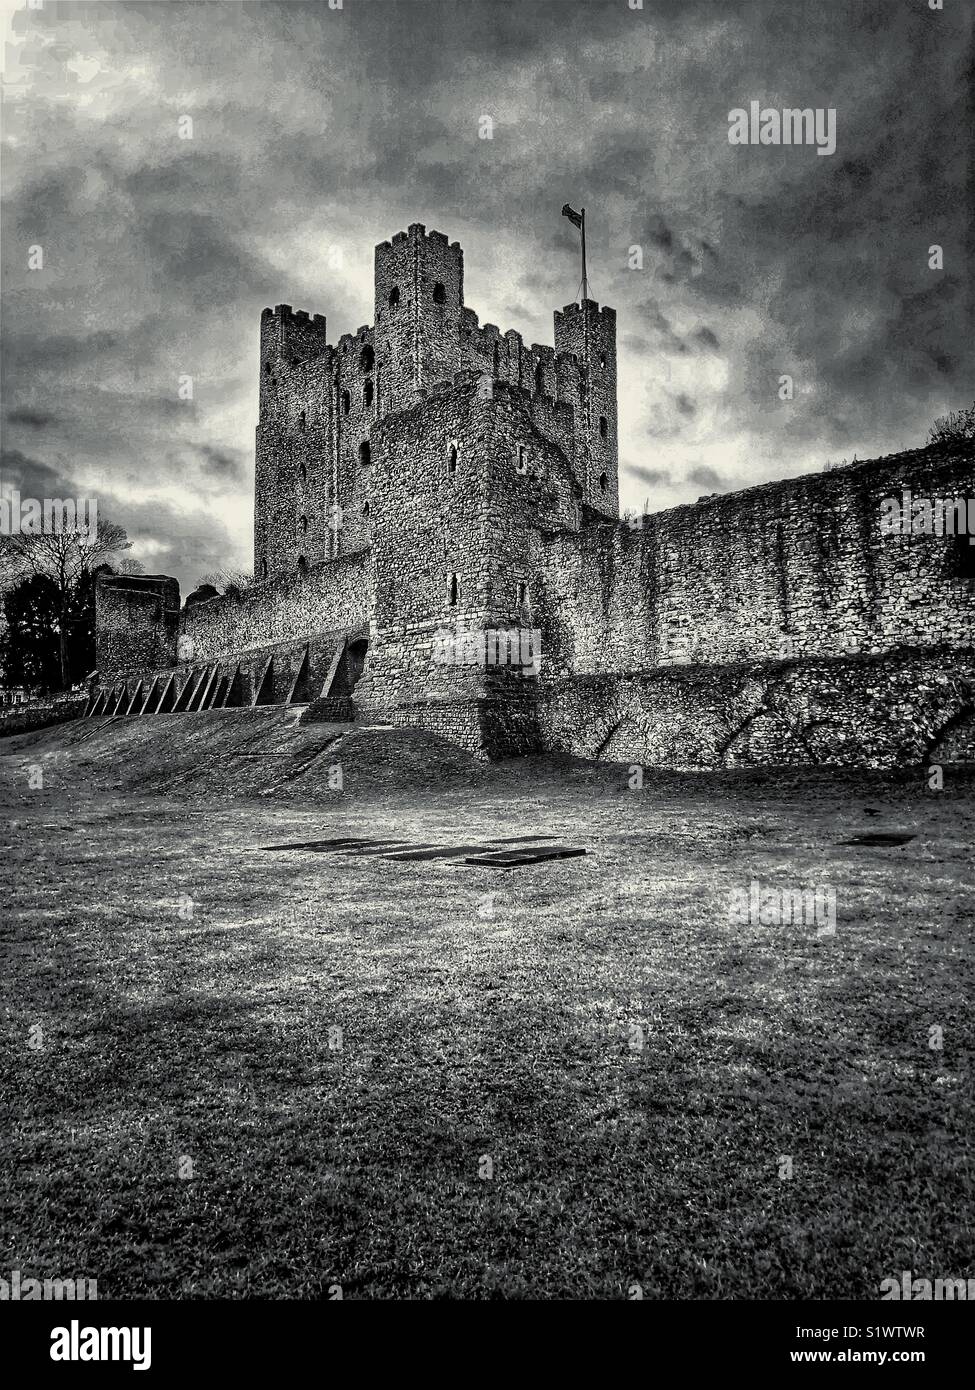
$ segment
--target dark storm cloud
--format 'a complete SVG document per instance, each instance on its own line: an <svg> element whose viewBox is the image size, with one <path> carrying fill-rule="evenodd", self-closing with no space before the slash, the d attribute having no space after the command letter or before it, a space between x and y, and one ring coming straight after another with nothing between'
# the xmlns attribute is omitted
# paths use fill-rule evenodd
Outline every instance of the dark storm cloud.
<svg viewBox="0 0 975 1390"><path fill-rule="evenodd" d="M688 481L698 486L709 488L715 491L723 491L728 488L728 484L716 470L707 466L699 466L688 471L687 477Z"/></svg>
<svg viewBox="0 0 975 1390"><path fill-rule="evenodd" d="M246 464L241 450L220 449L210 445L202 445L198 451L201 458L204 472L222 479L229 479L237 482L242 481L246 475Z"/></svg>
<svg viewBox="0 0 975 1390"><path fill-rule="evenodd" d="M206 571L248 563L259 311L281 301L328 315L331 340L372 320L372 245L417 220L465 245L468 301L482 319L551 343L551 310L572 300L579 281L578 236L558 212L565 201L587 206L591 287L619 315L621 438L631 488L650 483L660 505L693 499L707 469L734 487L820 466L828 456L874 455L921 442L933 417L971 397L966 371L971 310L965 267L965 32L962 14L876 0L813 7L726 0L648 0L639 12L616 0L346 0L342 12L316 2L118 4L107 0L19 13L7 117L4 378L8 443L39 487L66 477L97 483L150 571L172 568L186 585ZM727 112L750 102L837 108L837 152L728 145ZM27 272L27 246L44 246L44 272ZM945 271L927 269L930 244L945 246ZM481 116L494 120L494 140L478 139ZM179 139L177 122L190 115L193 139ZM791 402L778 395L784 374L795 383ZM193 398L177 395L188 376Z"/></svg>
<svg viewBox="0 0 975 1390"><path fill-rule="evenodd" d="M670 485L672 480L670 474L667 470L655 469L639 466L630 466L626 471L632 476L649 485L653 486Z"/></svg>
<svg viewBox="0 0 975 1390"><path fill-rule="evenodd" d="M64 476L59 468L25 454L18 449L4 449L0 453L0 480L4 490L18 490L23 498L34 498L39 499L72 496L77 495L73 482Z"/></svg>
<svg viewBox="0 0 975 1390"><path fill-rule="evenodd" d="M32 429L41 429L55 422L57 418L53 413L45 411L22 408L7 412L6 418L11 425L25 425Z"/></svg>
<svg viewBox="0 0 975 1390"><path fill-rule="evenodd" d="M718 350L721 345L716 335L705 325L695 331L694 336L695 341L702 345L704 348Z"/></svg>

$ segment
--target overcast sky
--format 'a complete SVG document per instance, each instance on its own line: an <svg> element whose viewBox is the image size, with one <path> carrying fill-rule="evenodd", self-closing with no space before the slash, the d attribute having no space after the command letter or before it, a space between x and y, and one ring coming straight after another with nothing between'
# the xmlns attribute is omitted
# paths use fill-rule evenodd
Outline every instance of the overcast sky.
<svg viewBox="0 0 975 1390"><path fill-rule="evenodd" d="M574 299L579 281L578 234L559 214L564 201L587 207L591 294L619 312L621 504L657 510L707 494L921 445L934 416L972 401L972 297L966 279L972 110L963 74L971 59L970 5L950 0L937 12L924 0L646 1L641 12L624 0L345 0L341 11L316 3L53 3L37 11L8 5L4 133L4 482L31 496L97 495L100 513L124 524L147 571L176 574L187 591L206 570L250 565L260 309L282 302L327 315L330 341L372 320L373 245L417 220L462 242L468 303L486 321L551 344L552 310ZM812 147L730 146L728 112L756 100L769 107L836 108L837 149L827 157ZM795 400L779 400L780 375L795 378ZM28 271L28 247L43 247L44 270ZM944 246L944 270L929 269L930 245ZM193 377L193 401L178 399L182 375ZM494 119L494 140L478 138L482 115ZM179 138L180 117L192 116L193 139ZM630 269L630 247L642 247L643 269Z"/></svg>

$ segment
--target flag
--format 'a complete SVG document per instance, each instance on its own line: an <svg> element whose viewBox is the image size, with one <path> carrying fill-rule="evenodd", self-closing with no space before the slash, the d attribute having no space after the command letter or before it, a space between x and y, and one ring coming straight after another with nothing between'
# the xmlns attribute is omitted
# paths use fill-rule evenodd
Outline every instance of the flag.
<svg viewBox="0 0 975 1390"><path fill-rule="evenodd" d="M570 220L578 228L582 228L582 218L581 214L573 210L567 202L562 209L562 215Z"/></svg>

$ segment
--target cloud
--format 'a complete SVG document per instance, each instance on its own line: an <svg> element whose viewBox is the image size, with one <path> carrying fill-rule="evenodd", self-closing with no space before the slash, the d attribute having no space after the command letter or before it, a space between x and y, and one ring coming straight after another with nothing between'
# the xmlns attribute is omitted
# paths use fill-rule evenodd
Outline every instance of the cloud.
<svg viewBox="0 0 975 1390"><path fill-rule="evenodd" d="M625 470L628 474L651 486L670 486L672 479L668 470L650 468L639 465L631 465Z"/></svg>
<svg viewBox="0 0 975 1390"><path fill-rule="evenodd" d="M708 466L698 466L689 470L687 474L687 481L698 486L708 488L714 491L728 491L728 484L716 470Z"/></svg>
<svg viewBox="0 0 975 1390"><path fill-rule="evenodd" d="M25 407L6 412L6 418L9 424L16 425L24 425L32 429L41 429L55 422L58 418L53 412L32 409Z"/></svg>
<svg viewBox="0 0 975 1390"><path fill-rule="evenodd" d="M854 6L763 6L720 0L651 4L636 12L617 0L537 0L521 5L474 0L372 0L335 11L315 2L136 5L101 2L17 12L6 126L3 362L7 444L39 488L52 478L91 483L137 532L153 570L172 564L185 586L204 572L248 562L260 308L284 301L328 316L331 340L372 320L372 246L416 220L464 245L467 301L482 319L551 343L553 311L573 299L580 276L577 234L558 214L563 202L585 205L592 292L618 311L624 494L648 481L675 501L694 500L698 465L739 486L818 468L828 456L875 456L922 442L933 417L968 401L966 43L963 13L865 0ZM728 145L727 112L751 100L836 108L837 152ZM44 245L44 271L27 270L27 246ZM928 269L930 244L945 246L945 271ZM494 140L478 139L481 115L494 119ZM783 373L796 383L791 402L777 394ZM193 117L192 140L179 139L178 119ZM632 245L643 247L643 270L629 268ZM193 379L192 401L176 394L185 376ZM910 93L925 92L924 119Z"/></svg>

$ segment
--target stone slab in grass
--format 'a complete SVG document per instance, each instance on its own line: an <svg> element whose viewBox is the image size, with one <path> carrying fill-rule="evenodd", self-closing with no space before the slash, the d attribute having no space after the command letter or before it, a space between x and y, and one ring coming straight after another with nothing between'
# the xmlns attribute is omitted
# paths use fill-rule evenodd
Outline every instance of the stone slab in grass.
<svg viewBox="0 0 975 1390"><path fill-rule="evenodd" d="M486 851L487 847L483 842L457 846L441 846L428 849L415 849L404 852L390 853L388 857L392 860L398 862L417 862L441 858L459 857L463 855Z"/></svg>
<svg viewBox="0 0 975 1390"><path fill-rule="evenodd" d="M315 852L328 852L342 848L395 845L400 841L379 841L368 839L346 837L337 839L329 839L300 842L291 842L279 845L273 845L258 847L263 851L304 850Z"/></svg>
<svg viewBox="0 0 975 1390"><path fill-rule="evenodd" d="M543 835L525 835L502 837L492 837L486 842L489 844L502 844L524 842L533 842L550 841L558 838L553 835Z"/></svg>
<svg viewBox="0 0 975 1390"><path fill-rule="evenodd" d="M551 861L587 855L586 849L568 848L546 848L535 851L516 851L495 853L466 859L465 863L479 866L509 868L514 868Z"/></svg>
<svg viewBox="0 0 975 1390"><path fill-rule="evenodd" d="M836 843L844 845L871 846L881 846L886 847L901 846L916 838L915 834L899 832L867 832Z"/></svg>

